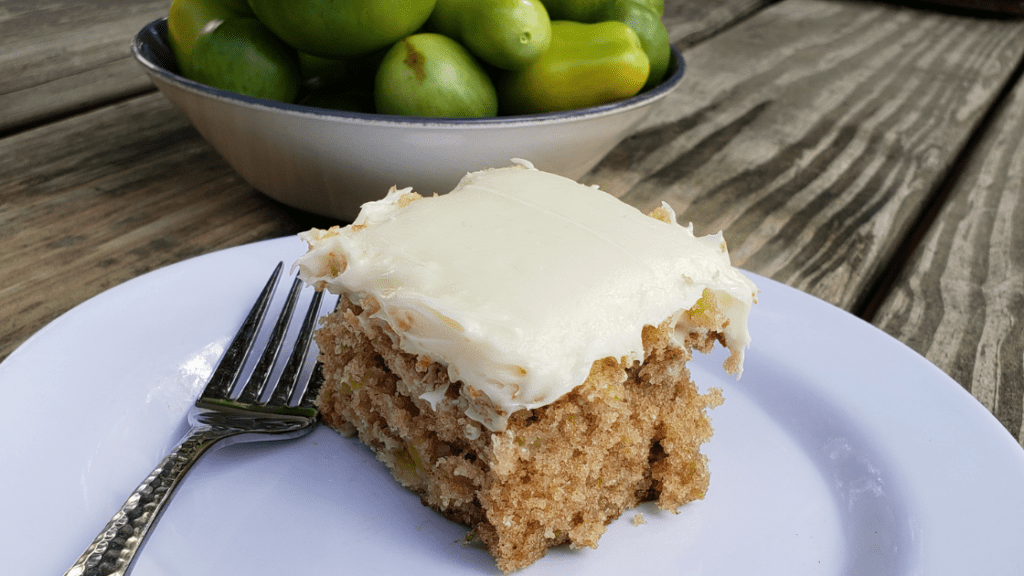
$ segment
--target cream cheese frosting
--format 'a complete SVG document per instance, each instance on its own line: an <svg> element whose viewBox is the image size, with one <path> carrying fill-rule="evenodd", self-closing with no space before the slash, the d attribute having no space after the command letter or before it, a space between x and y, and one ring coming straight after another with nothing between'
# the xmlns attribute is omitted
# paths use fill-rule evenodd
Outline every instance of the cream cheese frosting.
<svg viewBox="0 0 1024 576"><path fill-rule="evenodd" d="M509 414L550 404L587 379L593 362L608 357L629 361L643 361L642 331L645 325L657 326L670 319L684 324L684 313L709 291L728 319L724 337L731 354L726 368L739 374L748 341L747 316L758 291L751 281L731 265L722 234L696 237L691 226L680 226L670 207L662 205L659 218L648 216L595 187L534 169L527 161L517 161L515 166L470 173L447 195L422 198L410 189L392 189L383 199L365 204L353 225L322 230L314 229L300 235L309 245L309 251L295 262L301 279L318 288L345 294L357 304L376 310L370 317L391 327L403 352L424 356L447 367L450 381L462 381L467 415L492 431L503 431ZM443 388L422 396L432 405L445 399Z"/></svg>

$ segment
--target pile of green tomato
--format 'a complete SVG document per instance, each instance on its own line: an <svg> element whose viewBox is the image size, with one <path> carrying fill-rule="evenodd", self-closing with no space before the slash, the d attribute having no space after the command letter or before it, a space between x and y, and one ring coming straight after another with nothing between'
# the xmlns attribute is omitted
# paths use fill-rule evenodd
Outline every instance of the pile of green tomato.
<svg viewBox="0 0 1024 576"><path fill-rule="evenodd" d="M182 75L204 84L245 95L324 108L393 115L462 118L541 113L599 105L630 97L661 82L671 59L668 36L662 21L665 0L173 0L168 15L168 39Z"/></svg>

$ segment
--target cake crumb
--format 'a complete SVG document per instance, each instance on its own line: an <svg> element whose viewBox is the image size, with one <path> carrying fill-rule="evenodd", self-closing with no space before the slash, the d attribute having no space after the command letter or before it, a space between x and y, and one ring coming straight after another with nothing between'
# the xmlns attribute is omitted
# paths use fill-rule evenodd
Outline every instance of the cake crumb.
<svg viewBox="0 0 1024 576"><path fill-rule="evenodd" d="M707 411L723 403L720 389L699 392L686 367L693 350L703 350L721 339L722 313L707 314L703 325L693 325L680 343L673 338L677 324L672 318L643 330L644 361L634 363L608 358L595 362L585 382L552 404L511 414L504 433L486 432L460 409L463 393L472 386L460 381L451 381L445 368L398 349L389 327L371 321L376 306L364 308L343 295L316 335L326 378L317 403L325 424L339 431L355 431L359 439L373 450L398 481L443 515L470 528L464 543L479 542L494 556L498 568L507 574L533 564L552 547L595 548L607 524L646 501L673 512L685 503L704 498L710 479L707 457L698 450L713 434ZM446 400L432 407L423 394L444 389ZM634 527L646 523L643 513L633 514Z"/></svg>

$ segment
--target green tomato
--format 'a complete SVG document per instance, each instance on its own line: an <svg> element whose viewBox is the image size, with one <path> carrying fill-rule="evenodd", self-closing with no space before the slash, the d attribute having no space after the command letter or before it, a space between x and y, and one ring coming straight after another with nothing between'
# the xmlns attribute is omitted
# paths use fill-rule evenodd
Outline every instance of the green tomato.
<svg viewBox="0 0 1024 576"><path fill-rule="evenodd" d="M386 53L376 76L374 95L377 113L429 117L484 117L495 116L497 112L497 97L493 83L482 67L466 49L457 42L446 36L434 33L420 33L401 40Z"/></svg>
<svg viewBox="0 0 1024 576"><path fill-rule="evenodd" d="M294 50L280 41L255 18L231 17L211 22L204 33L197 37L191 55L190 68L192 79L217 88L250 96L292 103L299 92L300 80L298 57Z"/></svg>
<svg viewBox="0 0 1024 576"><path fill-rule="evenodd" d="M603 20L611 20L623 22L636 32L650 63L651 70L644 88L649 89L660 83L664 77L670 65L671 51L667 31L662 21L658 6L653 6L649 0L610 0L606 6Z"/></svg>
<svg viewBox="0 0 1024 576"><path fill-rule="evenodd" d="M608 0L542 0L552 20L567 20L588 23L599 22Z"/></svg>
<svg viewBox="0 0 1024 576"><path fill-rule="evenodd" d="M639 93L649 76L650 64L636 33L624 23L611 21L589 24L570 21L553 21L552 26L552 40L550 48L539 60L519 71L502 73L498 78L497 86L503 114L528 114L567 110L599 105L630 97Z"/></svg>
<svg viewBox="0 0 1024 576"><path fill-rule="evenodd" d="M170 45L183 75L190 78L190 73L186 68L191 59L191 53L196 40L212 21L222 20L236 16L254 16L245 0L173 0L168 13L168 36Z"/></svg>
<svg viewBox="0 0 1024 576"><path fill-rule="evenodd" d="M437 4L427 24L428 28L459 41L476 57L493 66L507 70L519 69L538 59L547 49L550 43L550 20L543 4L538 0L437 0Z"/></svg>
<svg viewBox="0 0 1024 576"><path fill-rule="evenodd" d="M657 14L659 18L664 17L664 7L665 3L664 0L631 0L631 1L639 3L652 10Z"/></svg>
<svg viewBox="0 0 1024 576"><path fill-rule="evenodd" d="M260 20L285 42L302 52L329 58L342 58L364 54L385 48L419 29L426 21L434 8L436 0L249 0L250 6Z"/></svg>

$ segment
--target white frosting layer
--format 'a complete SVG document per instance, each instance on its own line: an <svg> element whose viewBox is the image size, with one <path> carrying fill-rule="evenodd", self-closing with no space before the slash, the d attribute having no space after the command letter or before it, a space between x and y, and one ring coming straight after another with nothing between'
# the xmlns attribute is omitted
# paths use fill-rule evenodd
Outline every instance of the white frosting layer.
<svg viewBox="0 0 1024 576"><path fill-rule="evenodd" d="M375 299L381 308L372 316L387 323L400 338L400 349L446 364L452 382L461 380L471 401L475 390L490 400L469 403L466 414L494 431L502 430L510 413L549 404L585 381L594 361L607 357L643 360L642 330L645 325L658 325L692 307L709 288L729 319L725 337L732 354L731 365L741 368L743 351L748 344L747 317L757 290L751 281L731 266L722 234L697 238L690 227L679 226L670 207L661 207L670 223L645 215L601 190L535 169L520 160L520 165L468 174L450 194L421 199L409 189L391 191L384 199L365 204L353 226L302 233L311 249L295 263L306 283L347 295L359 305ZM444 397L443 389L427 399L432 405Z"/></svg>

